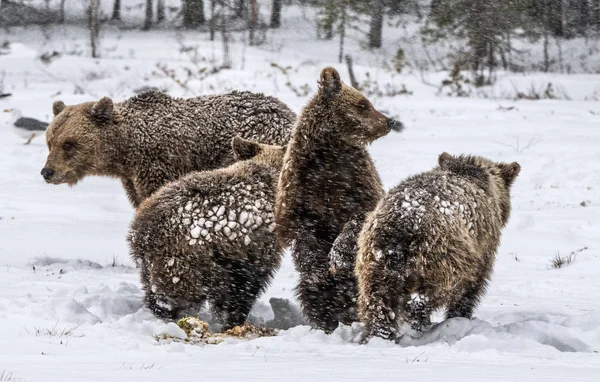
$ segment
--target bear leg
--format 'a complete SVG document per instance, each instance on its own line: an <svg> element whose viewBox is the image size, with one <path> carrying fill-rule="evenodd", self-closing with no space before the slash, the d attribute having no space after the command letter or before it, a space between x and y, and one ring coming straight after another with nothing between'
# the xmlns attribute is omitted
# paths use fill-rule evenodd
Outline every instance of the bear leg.
<svg viewBox="0 0 600 382"><path fill-rule="evenodd" d="M327 245L323 244L311 233L303 232L298 234L290 250L297 270L300 275L296 291L303 313L313 327L323 330L328 333L332 332L338 327L339 317L336 285L333 277L330 272L328 259L329 249Z"/></svg>
<svg viewBox="0 0 600 382"><path fill-rule="evenodd" d="M216 314L220 319L223 326L222 330L227 330L236 326L244 324L251 310L260 294L264 291L270 279L271 272L265 271L261 271L262 267L253 264L244 260L233 260L226 265L229 275L229 285L224 289L220 295L215 297L213 308Z"/></svg>

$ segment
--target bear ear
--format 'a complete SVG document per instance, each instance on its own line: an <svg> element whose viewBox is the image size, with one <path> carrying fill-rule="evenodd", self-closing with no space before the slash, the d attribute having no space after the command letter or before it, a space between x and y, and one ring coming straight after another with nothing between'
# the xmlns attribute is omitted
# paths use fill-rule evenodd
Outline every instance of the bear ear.
<svg viewBox="0 0 600 382"><path fill-rule="evenodd" d="M109 97L103 97L92 106L90 115L92 120L100 124L106 123L112 120L114 107L113 102Z"/></svg>
<svg viewBox="0 0 600 382"><path fill-rule="evenodd" d="M501 172L501 176L509 187L510 187L520 172L521 168L518 162L514 162L509 164L505 163L498 163Z"/></svg>
<svg viewBox="0 0 600 382"><path fill-rule="evenodd" d="M330 100L334 96L340 92L342 88L342 83L339 74L335 68L331 67L326 67L321 72L319 84L321 93L322 93L326 100Z"/></svg>
<svg viewBox="0 0 600 382"><path fill-rule="evenodd" d="M454 158L452 155L446 152L444 152L438 156L438 164L441 168L446 169L448 169Z"/></svg>
<svg viewBox="0 0 600 382"><path fill-rule="evenodd" d="M251 159L255 157L261 150L260 144L256 142L244 139L236 135L232 140L232 144L233 152L234 156L237 161L241 161Z"/></svg>
<svg viewBox="0 0 600 382"><path fill-rule="evenodd" d="M52 107L53 115L56 116L66 107L65 103L62 101L55 101Z"/></svg>

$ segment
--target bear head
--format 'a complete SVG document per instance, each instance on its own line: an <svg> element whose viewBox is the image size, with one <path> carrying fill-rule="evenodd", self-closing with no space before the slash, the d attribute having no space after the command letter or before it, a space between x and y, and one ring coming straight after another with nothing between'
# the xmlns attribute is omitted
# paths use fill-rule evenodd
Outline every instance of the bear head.
<svg viewBox="0 0 600 382"><path fill-rule="evenodd" d="M283 164L283 158L286 150L286 146L280 146L263 144L250 140L245 139L239 136L235 136L232 140L232 144L233 154L236 161L246 161L250 160L256 163L279 170Z"/></svg>
<svg viewBox="0 0 600 382"><path fill-rule="evenodd" d="M496 162L480 156L470 156L464 155L458 156L454 156L445 152L439 155L438 162L440 168L457 174L469 177L472 179L499 203L502 223L506 224L510 215L510 189L521 169L519 163L515 162L510 163Z"/></svg>
<svg viewBox="0 0 600 382"><path fill-rule="evenodd" d="M116 117L112 100L105 97L96 102L89 102L71 106L67 106L61 101L54 102L53 109L54 118L47 130L46 139L49 152L46 163L41 173L46 182L52 184L61 184L66 183L72 186L87 175L100 175L104 167L101 154L103 130L111 129L116 122Z"/></svg>
<svg viewBox="0 0 600 382"><path fill-rule="evenodd" d="M352 145L366 145L387 134L392 130L400 131L404 128L401 123L385 116L374 108L371 102L357 90L343 83L338 72L332 67L326 67L321 72L318 92L313 99L313 105L319 108L319 114L324 114L325 120L328 127L336 130L328 132L338 134L341 139ZM317 119L323 116L316 114Z"/></svg>

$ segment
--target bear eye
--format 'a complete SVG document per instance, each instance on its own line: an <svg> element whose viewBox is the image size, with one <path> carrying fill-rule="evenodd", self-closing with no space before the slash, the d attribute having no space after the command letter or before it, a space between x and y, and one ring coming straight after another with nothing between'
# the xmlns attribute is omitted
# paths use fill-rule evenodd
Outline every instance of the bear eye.
<svg viewBox="0 0 600 382"><path fill-rule="evenodd" d="M361 101L357 106L361 111L364 111L368 109L369 108L369 104L365 101Z"/></svg>
<svg viewBox="0 0 600 382"><path fill-rule="evenodd" d="M67 141L63 143L62 148L62 149L66 151L70 151L74 149L75 145L75 143L71 141Z"/></svg>

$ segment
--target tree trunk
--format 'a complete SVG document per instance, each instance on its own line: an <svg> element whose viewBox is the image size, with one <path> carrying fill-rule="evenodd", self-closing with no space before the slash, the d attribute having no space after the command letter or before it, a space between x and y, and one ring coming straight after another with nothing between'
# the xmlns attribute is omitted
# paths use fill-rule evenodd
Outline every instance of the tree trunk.
<svg viewBox="0 0 600 382"><path fill-rule="evenodd" d="M144 25L142 29L144 30L148 30L151 28L153 20L153 0L146 0L145 18Z"/></svg>
<svg viewBox="0 0 600 382"><path fill-rule="evenodd" d="M234 9L234 14L236 18L244 18L247 12L247 9L246 0L235 0Z"/></svg>
<svg viewBox="0 0 600 382"><path fill-rule="evenodd" d="M211 0L210 5L210 14L209 29L210 41L214 41L215 37L216 23L216 17L215 13L216 3L217 0Z"/></svg>
<svg viewBox="0 0 600 382"><path fill-rule="evenodd" d="M346 14L346 7L344 4L342 7L341 14L342 12L341 17L339 29L340 36L339 55L339 63L342 63L344 51L345 30Z"/></svg>
<svg viewBox="0 0 600 382"><path fill-rule="evenodd" d="M166 15L165 8L165 4L164 0L157 0L157 23L160 23L165 20Z"/></svg>
<svg viewBox="0 0 600 382"><path fill-rule="evenodd" d="M591 18L591 10L587 0L581 0L579 8L579 18L578 16L579 22L578 21L579 29L579 33L583 36L587 36L589 31L590 24Z"/></svg>
<svg viewBox="0 0 600 382"><path fill-rule="evenodd" d="M353 68L353 61L351 56L350 55L346 55L345 60L346 58L346 62L348 69L351 86L358 90L359 90L359 85L354 73Z"/></svg>
<svg viewBox="0 0 600 382"><path fill-rule="evenodd" d="M544 42L543 46L544 58L544 67L543 71L547 72L549 71L550 63L548 47L549 47L549 41L548 34L546 31L544 34Z"/></svg>
<svg viewBox="0 0 600 382"><path fill-rule="evenodd" d="M565 4L565 0L560 0L561 6L560 4L561 10L561 26L563 33L564 34L560 37L567 35L569 31L567 27L567 7Z"/></svg>
<svg viewBox="0 0 600 382"><path fill-rule="evenodd" d="M98 45L100 13L100 0L90 0L90 4L88 12L89 24L90 33L91 53L93 58L98 58Z"/></svg>
<svg viewBox="0 0 600 382"><path fill-rule="evenodd" d="M281 12L282 8L283 0L273 0L272 5L271 19L270 24L270 28L279 28L281 25Z"/></svg>
<svg viewBox="0 0 600 382"><path fill-rule="evenodd" d="M556 42L558 50L558 57L560 72L563 73L565 72L563 62L564 64L563 59L561 43L559 38L556 38Z"/></svg>
<svg viewBox="0 0 600 382"><path fill-rule="evenodd" d="M250 9L249 32L249 43L252 47L252 45L256 45L256 35L255 37L257 26L258 28L258 7L257 0L250 0Z"/></svg>
<svg viewBox="0 0 600 382"><path fill-rule="evenodd" d="M231 69L231 62L229 52L229 44L228 46L229 38L227 28L227 9L226 5L222 4L221 17L221 27L223 56L222 59L222 69Z"/></svg>
<svg viewBox="0 0 600 382"><path fill-rule="evenodd" d="M508 70L512 70L512 38L510 30L507 35L507 46L508 66Z"/></svg>
<svg viewBox="0 0 600 382"><path fill-rule="evenodd" d="M371 4L372 8L371 15L371 19L369 35L369 48L380 48L382 43L382 35L383 19L384 5L383 0L373 0Z"/></svg>
<svg viewBox="0 0 600 382"><path fill-rule="evenodd" d="M593 0L593 10L594 8L593 15L593 23L595 26L596 31L599 32L600 30L600 0Z"/></svg>
<svg viewBox="0 0 600 382"><path fill-rule="evenodd" d="M61 24L64 23L65 19L65 4L66 0L61 0L60 5L60 10L59 21ZM1 0L0 2L1 4Z"/></svg>
<svg viewBox="0 0 600 382"><path fill-rule="evenodd" d="M188 28L196 28L204 24L206 20L204 14L204 0L183 0L183 27Z"/></svg>
<svg viewBox="0 0 600 382"><path fill-rule="evenodd" d="M111 19L114 20L120 20L121 18L121 0L114 0L113 7L113 11Z"/></svg>

